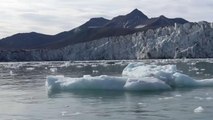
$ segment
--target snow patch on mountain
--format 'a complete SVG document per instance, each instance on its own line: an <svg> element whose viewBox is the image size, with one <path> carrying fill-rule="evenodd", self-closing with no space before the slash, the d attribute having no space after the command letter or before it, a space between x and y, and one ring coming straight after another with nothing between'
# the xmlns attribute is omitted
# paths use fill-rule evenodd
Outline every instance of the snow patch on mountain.
<svg viewBox="0 0 213 120"><path fill-rule="evenodd" d="M135 27L136 29L140 28L144 28L146 26L144 25L139 25Z"/></svg>

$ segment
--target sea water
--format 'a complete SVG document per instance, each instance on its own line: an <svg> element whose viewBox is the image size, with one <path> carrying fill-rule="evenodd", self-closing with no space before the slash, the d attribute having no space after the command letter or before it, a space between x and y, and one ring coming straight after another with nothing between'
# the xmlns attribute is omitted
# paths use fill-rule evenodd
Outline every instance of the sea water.
<svg viewBox="0 0 213 120"><path fill-rule="evenodd" d="M213 59L196 59L192 60L182 59L180 60L152 60L130 61L85 61L47 62L16 62L0 63L0 119L3 120L85 120L102 120L106 119L125 120L136 120L140 119L155 120L176 120L189 119L208 120L212 118L213 104L213 89L212 85L213 71Z"/></svg>

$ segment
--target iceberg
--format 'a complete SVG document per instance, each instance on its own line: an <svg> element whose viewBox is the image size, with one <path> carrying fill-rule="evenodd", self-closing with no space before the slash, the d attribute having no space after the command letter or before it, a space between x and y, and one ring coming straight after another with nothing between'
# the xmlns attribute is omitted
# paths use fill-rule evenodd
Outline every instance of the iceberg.
<svg viewBox="0 0 213 120"><path fill-rule="evenodd" d="M213 79L208 79L198 80L194 79L187 75L178 72L176 66L174 65L148 65L141 63L130 63L130 64L126 66L122 73L122 76L110 76L106 75L96 76L84 75L83 77L77 78L72 78L61 76L47 76L46 85L46 87L49 92L56 91L82 90L109 90L132 91L154 91L171 90L176 88L191 87L209 87L213 86Z"/></svg>
<svg viewBox="0 0 213 120"><path fill-rule="evenodd" d="M86 75L81 78L69 78L62 76L48 76L47 78L46 85L49 91L50 90L65 90L63 91L69 90L86 89L91 89L95 90L99 89L104 90L122 90L124 85L125 85L127 78L123 77L116 77L103 75L99 76L93 77L89 75Z"/></svg>
<svg viewBox="0 0 213 120"><path fill-rule="evenodd" d="M76 90L120 90L125 91L123 90L134 91L145 91L164 90L170 90L171 88L170 86L163 81L160 80L156 78L150 77L142 78L138 79L136 78L120 77L103 75L94 77L86 75L86 76L79 78L69 78L62 76L49 76L47 77L46 86L49 92L57 90L63 91Z"/></svg>

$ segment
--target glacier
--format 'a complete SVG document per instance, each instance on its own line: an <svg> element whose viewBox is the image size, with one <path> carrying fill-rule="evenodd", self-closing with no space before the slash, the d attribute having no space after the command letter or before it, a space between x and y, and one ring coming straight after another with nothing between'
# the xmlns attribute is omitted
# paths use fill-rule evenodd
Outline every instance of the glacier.
<svg viewBox="0 0 213 120"><path fill-rule="evenodd" d="M178 58L213 58L213 23L206 22L202 22L194 23L187 23L182 25L176 24L173 26L165 27L156 29L152 29L123 36L115 36L103 38L96 40L91 41L67 46L62 48L56 49L49 49L31 50L9 51L0 51L0 61L41 61L45 60L49 61L70 60L111 60L134 59L158 59L171 58L169 59Z"/></svg>

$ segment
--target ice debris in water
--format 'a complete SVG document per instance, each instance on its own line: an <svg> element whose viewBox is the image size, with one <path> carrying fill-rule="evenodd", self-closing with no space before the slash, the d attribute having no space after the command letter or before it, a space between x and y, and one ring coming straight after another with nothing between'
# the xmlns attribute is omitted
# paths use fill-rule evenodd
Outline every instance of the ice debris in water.
<svg viewBox="0 0 213 120"><path fill-rule="evenodd" d="M61 114L63 116L64 116L69 112L65 111L62 111Z"/></svg>
<svg viewBox="0 0 213 120"><path fill-rule="evenodd" d="M194 68L193 66L192 71L199 71L199 69L195 67Z"/></svg>
<svg viewBox="0 0 213 120"><path fill-rule="evenodd" d="M91 67L95 68L95 67L99 66L96 64L92 64Z"/></svg>
<svg viewBox="0 0 213 120"><path fill-rule="evenodd" d="M140 102L136 104L142 107L146 107L148 105L145 103Z"/></svg>
<svg viewBox="0 0 213 120"><path fill-rule="evenodd" d="M174 96L176 97L182 97L182 95L178 94L176 95Z"/></svg>
<svg viewBox="0 0 213 120"><path fill-rule="evenodd" d="M10 75L14 75L12 69L10 72Z"/></svg>
<svg viewBox="0 0 213 120"><path fill-rule="evenodd" d="M50 71L54 73L55 72L57 71L57 68L50 68Z"/></svg>
<svg viewBox="0 0 213 120"><path fill-rule="evenodd" d="M65 62L65 63L59 66L60 67L68 67L72 64L69 62Z"/></svg>
<svg viewBox="0 0 213 120"><path fill-rule="evenodd" d="M213 98L211 97L207 97L206 100L213 100Z"/></svg>
<svg viewBox="0 0 213 120"><path fill-rule="evenodd" d="M113 90L120 90L147 91L172 90L173 88L188 87L208 87L213 86L213 79L210 79L196 80L187 75L178 72L175 65L148 65L141 63L131 63L123 70L122 75L124 75L120 77L103 75L94 77L86 75L80 78L70 78L62 76L48 76L46 82L46 86L48 89L48 91L57 90L62 90L87 89L92 89Z"/></svg>
<svg viewBox="0 0 213 120"><path fill-rule="evenodd" d="M31 71L35 69L36 68L30 67L28 68L26 68L26 70Z"/></svg>
<svg viewBox="0 0 213 120"><path fill-rule="evenodd" d="M82 113L79 112L77 112L70 115L73 116L80 115Z"/></svg>
<svg viewBox="0 0 213 120"><path fill-rule="evenodd" d="M145 103L138 103L138 105L145 105Z"/></svg>
<svg viewBox="0 0 213 120"><path fill-rule="evenodd" d="M204 98L196 96L195 98L194 96L194 99L201 100L205 99Z"/></svg>
<svg viewBox="0 0 213 120"><path fill-rule="evenodd" d="M93 70L93 73L98 73L100 71L96 70Z"/></svg>
<svg viewBox="0 0 213 120"><path fill-rule="evenodd" d="M68 111L62 111L61 114L63 116L74 116L82 114L80 112L70 113L66 112Z"/></svg>
<svg viewBox="0 0 213 120"><path fill-rule="evenodd" d="M204 111L204 108L201 106L198 107L194 109L194 113L200 113Z"/></svg>
<svg viewBox="0 0 213 120"><path fill-rule="evenodd" d="M75 67L77 68L83 68L83 66L82 65L78 65L78 66Z"/></svg>
<svg viewBox="0 0 213 120"><path fill-rule="evenodd" d="M175 98L173 97L166 97L162 98L159 98L159 100L170 100Z"/></svg>

